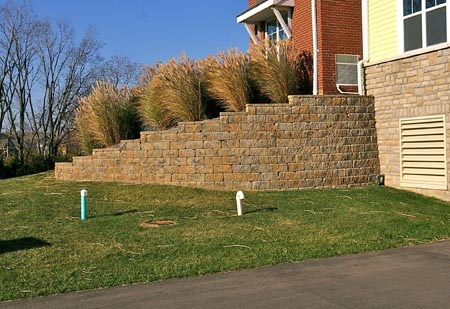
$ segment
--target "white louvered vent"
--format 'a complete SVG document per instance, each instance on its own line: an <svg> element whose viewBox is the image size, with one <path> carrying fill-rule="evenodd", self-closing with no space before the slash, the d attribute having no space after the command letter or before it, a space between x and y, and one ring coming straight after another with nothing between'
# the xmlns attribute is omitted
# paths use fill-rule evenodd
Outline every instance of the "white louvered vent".
<svg viewBox="0 0 450 309"><path fill-rule="evenodd" d="M410 187L434 189L447 189L446 143L445 122L445 115L437 115L435 116L430 116L402 119L400 120L401 166L401 186Z"/></svg>

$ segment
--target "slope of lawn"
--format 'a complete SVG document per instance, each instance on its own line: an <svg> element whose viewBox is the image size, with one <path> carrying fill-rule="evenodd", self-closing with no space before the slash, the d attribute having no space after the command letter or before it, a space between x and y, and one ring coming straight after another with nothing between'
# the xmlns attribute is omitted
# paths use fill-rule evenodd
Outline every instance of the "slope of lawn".
<svg viewBox="0 0 450 309"><path fill-rule="evenodd" d="M134 185L114 183L81 183L56 181L50 173L0 181L0 300L6 300L172 278L198 275L273 264L419 244L425 242L450 238L450 203L399 190L376 186L349 189L257 192L245 192L242 217L236 217L235 192L204 190L152 185ZM83 223L80 219L80 189L88 189L89 218ZM157 220L175 224L153 227L152 222Z"/></svg>

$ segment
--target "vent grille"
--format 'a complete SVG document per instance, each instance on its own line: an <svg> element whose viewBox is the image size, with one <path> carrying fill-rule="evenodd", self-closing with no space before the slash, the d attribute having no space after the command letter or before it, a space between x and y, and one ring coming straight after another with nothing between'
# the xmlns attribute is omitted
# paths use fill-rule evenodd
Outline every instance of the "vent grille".
<svg viewBox="0 0 450 309"><path fill-rule="evenodd" d="M445 123L445 115L438 115L436 116L431 116L403 119L400 120L401 166L401 186L410 187L447 190L446 142Z"/></svg>

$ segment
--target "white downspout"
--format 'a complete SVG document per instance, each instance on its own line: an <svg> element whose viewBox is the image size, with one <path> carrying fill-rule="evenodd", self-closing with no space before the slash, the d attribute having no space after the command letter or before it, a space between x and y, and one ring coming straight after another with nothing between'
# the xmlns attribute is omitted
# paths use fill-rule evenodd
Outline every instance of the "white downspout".
<svg viewBox="0 0 450 309"><path fill-rule="evenodd" d="M312 19L313 51L313 95L317 95L318 93L318 53L317 32L317 19L316 6L316 2L315 0L311 0L311 9Z"/></svg>
<svg viewBox="0 0 450 309"><path fill-rule="evenodd" d="M369 60L369 43L368 20L368 0L362 0L361 4L362 8L362 24L363 46L363 59L358 62L357 70L358 68L358 91L359 95L364 95L365 93L363 82L364 82L363 73L363 64Z"/></svg>

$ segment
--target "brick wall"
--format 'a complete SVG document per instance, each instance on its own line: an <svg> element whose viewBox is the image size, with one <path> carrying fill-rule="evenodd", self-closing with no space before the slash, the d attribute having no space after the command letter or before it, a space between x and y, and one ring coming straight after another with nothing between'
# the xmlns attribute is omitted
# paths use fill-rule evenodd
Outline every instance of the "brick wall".
<svg viewBox="0 0 450 309"><path fill-rule="evenodd" d="M362 29L361 0L347 0L343 1L327 0L317 0L317 7L318 42L319 56L318 62L319 68L319 94L337 94L336 81L335 54L346 54L359 55L362 59ZM356 88L347 90L358 92Z"/></svg>
<svg viewBox="0 0 450 309"><path fill-rule="evenodd" d="M141 132L141 139L124 141L116 147L94 150L92 156L74 157L73 163L57 163L55 170L56 179L64 180L113 181L137 183L156 183L216 189L243 189L247 190L274 189L292 189L318 187L342 187L369 183L379 171L377 144L372 97L326 96L322 97L304 96L291 96L289 104L271 104L247 105L247 112L235 113L229 112L221 114L220 118L206 121L181 123L171 130L155 132Z"/></svg>
<svg viewBox="0 0 450 309"><path fill-rule="evenodd" d="M312 53L313 48L312 31L311 3L311 1L301 0L303 1L297 1L292 14L292 22L291 27L292 31L292 39L296 48L300 51L307 51Z"/></svg>
<svg viewBox="0 0 450 309"><path fill-rule="evenodd" d="M336 83L335 54L346 54L359 55L362 59L362 29L361 0L347 0L343 1L329 0L317 0L316 9L317 12L318 52L318 88L319 94L338 94ZM297 49L301 52L306 51L312 53L313 49L311 2L310 0L296 0L292 16L292 39ZM254 0L249 0L249 8L260 2ZM352 87L345 89L348 91L358 92L356 87ZM261 26L264 32L264 25L262 22Z"/></svg>
<svg viewBox="0 0 450 309"><path fill-rule="evenodd" d="M381 173L386 174L386 184L395 187L400 187L400 142L399 119L404 118L431 115L445 114L447 123L447 156L449 155L450 147L448 138L450 134L450 104L448 104L450 96L450 48L440 50L368 66L365 70L366 78L366 88L368 94L375 96L375 104ZM444 190L409 189L417 192L438 197L443 199L450 200L450 191Z"/></svg>

